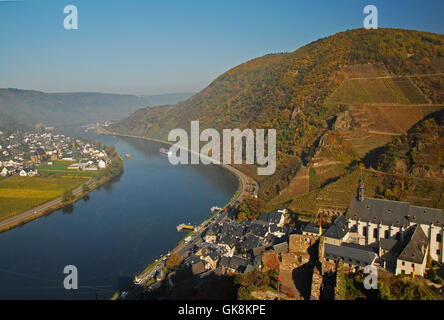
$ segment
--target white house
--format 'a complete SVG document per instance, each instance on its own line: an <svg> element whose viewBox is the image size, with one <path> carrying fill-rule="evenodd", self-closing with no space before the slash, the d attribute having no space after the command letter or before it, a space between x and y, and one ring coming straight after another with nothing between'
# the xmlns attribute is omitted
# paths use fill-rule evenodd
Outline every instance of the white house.
<svg viewBox="0 0 444 320"><path fill-rule="evenodd" d="M19 174L21 177L25 177L28 176L27 172L25 170L21 170Z"/></svg>
<svg viewBox="0 0 444 320"><path fill-rule="evenodd" d="M105 161L101 160L98 162L98 165L101 170L102 169L106 168L106 165Z"/></svg>
<svg viewBox="0 0 444 320"><path fill-rule="evenodd" d="M5 166L1 172L0 171L0 176L7 176L8 175L8 171Z"/></svg>

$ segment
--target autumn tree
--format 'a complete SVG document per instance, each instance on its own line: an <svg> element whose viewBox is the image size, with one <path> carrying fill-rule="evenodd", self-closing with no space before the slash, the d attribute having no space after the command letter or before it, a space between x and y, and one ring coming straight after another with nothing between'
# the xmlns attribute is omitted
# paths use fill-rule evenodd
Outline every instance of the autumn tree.
<svg viewBox="0 0 444 320"><path fill-rule="evenodd" d="M262 212L265 208L265 201L259 198L256 198L250 195L247 195L247 196L240 205L239 207L239 211L237 216L237 220L239 221L248 220L252 220L257 219L261 211Z"/></svg>

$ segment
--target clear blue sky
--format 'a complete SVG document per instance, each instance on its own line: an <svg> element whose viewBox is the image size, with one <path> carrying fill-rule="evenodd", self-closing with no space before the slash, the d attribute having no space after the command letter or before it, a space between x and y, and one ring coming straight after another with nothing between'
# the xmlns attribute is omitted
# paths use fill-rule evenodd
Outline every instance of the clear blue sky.
<svg viewBox="0 0 444 320"><path fill-rule="evenodd" d="M412 1L384 0L372 1L350 0L301 1L295 0L160 0L34 0L8 1L0 0L0 87L10 87L48 91L93 91L141 94L152 94L201 90L223 72L243 62L268 53L293 51L304 44L341 31L362 27L364 5L373 4L379 8L379 27L394 27L444 33L444 1ZM63 28L63 8L70 3L76 5L79 12L79 29L68 31Z"/></svg>

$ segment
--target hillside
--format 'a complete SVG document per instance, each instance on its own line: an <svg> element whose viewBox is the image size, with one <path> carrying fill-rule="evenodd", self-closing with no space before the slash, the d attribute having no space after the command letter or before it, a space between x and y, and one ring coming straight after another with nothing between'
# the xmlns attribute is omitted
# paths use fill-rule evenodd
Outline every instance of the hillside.
<svg viewBox="0 0 444 320"><path fill-rule="evenodd" d="M146 106L146 101L136 96L128 95L93 93L47 93L39 91L35 91L14 89L0 89L0 122L0 126L17 127L32 127L37 123L43 123L50 126L62 126L67 124L72 125L93 121L116 120L122 119L141 107ZM1 119L8 119L7 121Z"/></svg>
<svg viewBox="0 0 444 320"><path fill-rule="evenodd" d="M352 112L352 124L348 131L363 126L356 117L356 105L375 106L389 104L393 107L401 106L415 108L421 104L430 109L416 113L424 116L440 107L430 103L441 103L441 96L435 93L443 89L440 72L444 55L444 36L430 33L395 29L383 29L371 30L357 29L336 34L313 42L291 53L270 54L244 63L226 72L216 79L206 88L186 101L164 108L149 108L140 110L112 127L114 132L165 139L171 128L182 128L189 130L190 120L200 120L201 128L212 127L217 129L230 128L277 128L278 157L277 172L272 176L254 177L261 183L261 195L267 200L279 195L291 182L301 165L314 156L321 137L326 132L338 113L348 110ZM339 140L347 149L345 161L354 158L355 153L362 156L371 149L382 145L391 140L391 135L372 134L366 129L354 134L347 133ZM249 166L240 168L254 176L254 170ZM412 75L409 81L390 77ZM360 79L363 77L389 77L381 79ZM390 116L390 120L397 126L397 118ZM422 77L425 74L433 74L432 78ZM421 75L421 83L416 80L417 75ZM420 119L411 120L411 126ZM365 67L368 63L378 67Z"/></svg>
<svg viewBox="0 0 444 320"><path fill-rule="evenodd" d="M366 159L369 164L373 164L376 169L387 172L403 175L440 179L444 179L444 109L432 114L425 119L421 121L409 130L407 134L398 137L383 147L369 154Z"/></svg>

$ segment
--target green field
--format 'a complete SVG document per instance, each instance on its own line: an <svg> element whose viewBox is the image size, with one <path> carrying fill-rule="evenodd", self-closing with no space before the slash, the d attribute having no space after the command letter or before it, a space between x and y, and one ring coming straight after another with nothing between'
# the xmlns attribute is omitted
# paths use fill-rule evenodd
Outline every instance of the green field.
<svg viewBox="0 0 444 320"><path fill-rule="evenodd" d="M327 100L328 103L362 104L367 103L382 103L405 104L425 104L429 102L426 99L416 86L411 83L409 79L403 78L384 78L382 79L353 79L345 80L341 85Z"/></svg>
<svg viewBox="0 0 444 320"><path fill-rule="evenodd" d="M90 179L86 177L61 177L57 176L53 177L24 177L14 176L0 182L0 221L30 209L34 207L59 197L67 191L72 190L81 185L87 182Z"/></svg>
<svg viewBox="0 0 444 320"><path fill-rule="evenodd" d="M74 164L72 163L76 163L74 161L70 161L56 160L58 161L53 161L53 165L45 165L37 169L41 173L46 173L56 175L65 175L82 176L86 176L95 177L99 175L100 175L100 171L82 171L75 169L68 169L68 166Z"/></svg>

